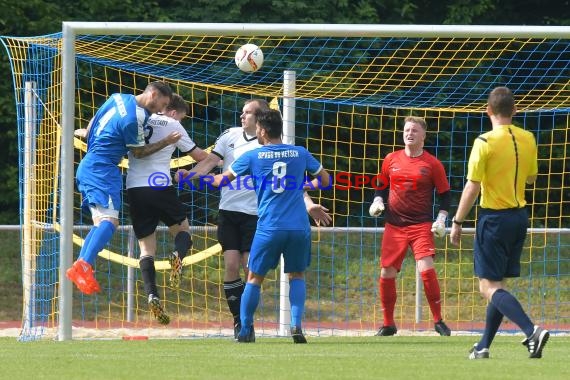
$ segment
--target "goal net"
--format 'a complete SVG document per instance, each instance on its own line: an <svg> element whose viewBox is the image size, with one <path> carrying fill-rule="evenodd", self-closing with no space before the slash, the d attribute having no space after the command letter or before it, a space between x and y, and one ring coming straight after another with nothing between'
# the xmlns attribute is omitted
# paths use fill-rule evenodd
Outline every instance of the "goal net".
<svg viewBox="0 0 570 380"><path fill-rule="evenodd" d="M200 147L209 148L224 129L240 125L239 115L245 99L264 98L283 109L284 71L295 72L294 102L295 144L307 147L334 176L336 183L331 189L310 194L329 210L335 219L332 227L313 228L312 264L307 273L307 303L304 323L309 335L369 335L383 323L377 287L383 218L370 218L367 211L375 191L363 180L376 174L385 155L402 147L402 118L413 114L428 120L427 150L442 160L452 188L452 215L464 184L469 153L475 137L491 128L485 110L489 90L502 84L514 90L518 112L513 122L534 133L539 146L539 177L527 193L531 223L524 251L521 277L510 282L510 288L537 322L555 331L570 330L570 205L570 133L570 29L561 27L511 27L252 24L63 23L63 33L32 37L1 37L12 65L20 156L21 242L23 276L22 341L54 336L63 339L82 336L105 337L135 334L163 336L233 336L232 322L223 291L223 259L215 236L219 192L205 189L180 191L180 196L187 205L195 244L185 263L180 289L169 288L167 255L172 249L172 240L161 227L156 265L160 295L172 320L168 327L160 326L150 315L138 267L138 247L131 227L127 198L120 215L121 227L96 261L96 276L103 290L95 296L82 296L61 273L76 258L92 219L80 210L80 195L74 187L74 172L87 147L72 135L74 129L86 127L100 105L114 92L139 94L150 80L164 80L188 101L191 112L183 124ZM437 242L436 269L441 282L443 318L454 331L478 332L483 326L486 304L478 293L478 281L473 277L472 240L476 208L466 222L467 232L460 249L449 244L448 238ZM409 254L397 279L396 321L400 331L433 333L433 323L422 291L417 284L415 263ZM278 335L283 322L280 317L280 279L278 270L267 275L255 321L258 335ZM238 46L255 42L263 51L266 60L259 71L249 74L237 70L233 58ZM185 156L172 159L171 169L193 165ZM503 328L517 330L507 321ZM129 162L120 163L124 174Z"/></svg>

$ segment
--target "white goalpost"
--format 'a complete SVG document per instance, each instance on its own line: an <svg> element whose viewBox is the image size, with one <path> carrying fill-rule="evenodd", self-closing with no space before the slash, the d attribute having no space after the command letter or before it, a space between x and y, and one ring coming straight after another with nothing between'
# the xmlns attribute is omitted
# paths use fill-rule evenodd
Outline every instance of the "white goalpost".
<svg viewBox="0 0 570 380"><path fill-rule="evenodd" d="M24 202L23 225L22 227L24 243L23 250L23 266L22 270L23 298L24 315L30 316L23 321L28 328L32 325L30 317L35 314L35 279L33 275L35 272L35 259L36 255L33 234L36 227L33 215L34 205L33 195L35 192L33 188L35 184L34 173L34 157L33 152L35 148L35 141L34 137L36 133L37 115L36 116L37 99L35 94L36 82L25 82L25 118L24 171Z"/></svg>

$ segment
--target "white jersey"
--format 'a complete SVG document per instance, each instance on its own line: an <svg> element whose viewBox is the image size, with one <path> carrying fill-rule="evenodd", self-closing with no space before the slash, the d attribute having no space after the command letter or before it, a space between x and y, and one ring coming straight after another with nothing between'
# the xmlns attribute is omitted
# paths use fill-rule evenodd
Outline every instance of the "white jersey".
<svg viewBox="0 0 570 380"><path fill-rule="evenodd" d="M256 136L247 137L242 127L235 127L224 131L218 138L212 152L223 159L223 171L226 171L233 162L245 152L261 147ZM253 189L253 183L250 177L248 183L244 185L244 176L234 180L231 184L231 188L227 186L222 187L219 208L223 210L242 212L252 215L257 215L257 199L255 191ZM240 183L236 183L239 179Z"/></svg>
<svg viewBox="0 0 570 380"><path fill-rule="evenodd" d="M135 158L131 152L128 153L129 165L126 182L126 188L159 186L164 187L171 185L170 164L173 153L177 147L182 153L187 153L196 148L196 145L179 121L167 116L160 114L152 114L144 128L145 136L145 142L148 144L157 142L168 136L171 133L177 131L183 135L179 141L164 148L144 158ZM157 179L162 183L156 183Z"/></svg>

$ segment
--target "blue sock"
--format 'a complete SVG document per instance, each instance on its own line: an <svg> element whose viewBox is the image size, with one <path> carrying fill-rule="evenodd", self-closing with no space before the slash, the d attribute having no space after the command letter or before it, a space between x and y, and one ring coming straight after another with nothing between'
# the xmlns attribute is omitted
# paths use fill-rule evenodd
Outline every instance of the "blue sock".
<svg viewBox="0 0 570 380"><path fill-rule="evenodd" d="M302 318L304 313L305 304L306 296L306 287L305 280L301 278L290 279L290 286L289 295L291 307L291 327L301 327Z"/></svg>
<svg viewBox="0 0 570 380"><path fill-rule="evenodd" d="M109 221L105 220L99 224L99 226L93 229L93 234L90 239L89 243L81 257L88 263L93 266L95 262L96 258L98 254L110 241L115 231L115 227L113 223Z"/></svg>
<svg viewBox="0 0 570 380"><path fill-rule="evenodd" d="M244 291L242 295L240 308L241 330L239 335L244 336L249 335L251 326L253 325L253 316L256 309L259 303L260 297L260 285L254 284L248 282L245 286Z"/></svg>
<svg viewBox="0 0 570 380"><path fill-rule="evenodd" d="M85 259L86 252L90 242L98 227L97 226L93 226L85 238L82 246L80 252L78 259Z"/></svg>
<svg viewBox="0 0 570 380"><path fill-rule="evenodd" d="M477 350L480 350L484 348L490 348L492 342L503 319L503 314L492 304L494 303L489 303L487 307L486 316L486 320L485 329L482 337L477 346Z"/></svg>
<svg viewBox="0 0 570 380"><path fill-rule="evenodd" d="M503 289L499 289L492 295L491 301L498 310L501 313L510 320L520 327L527 337L531 336L534 330L534 325L521 306L517 299L509 292Z"/></svg>

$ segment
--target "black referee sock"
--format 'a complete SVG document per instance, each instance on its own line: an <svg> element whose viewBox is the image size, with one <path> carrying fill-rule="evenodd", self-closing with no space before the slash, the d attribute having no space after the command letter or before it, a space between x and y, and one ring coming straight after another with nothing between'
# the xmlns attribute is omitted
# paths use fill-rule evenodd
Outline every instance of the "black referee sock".
<svg viewBox="0 0 570 380"><path fill-rule="evenodd" d="M139 265L140 267L145 291L147 295L153 294L158 296L158 292L156 284L156 273L154 263L154 257L150 256L142 256L139 261Z"/></svg>
<svg viewBox="0 0 570 380"><path fill-rule="evenodd" d="M193 243L192 244L191 235L186 231L181 231L176 234L174 241L175 248L178 253L178 257L182 260L186 256L188 252L191 248Z"/></svg>
<svg viewBox="0 0 570 380"><path fill-rule="evenodd" d="M224 290L229 308L230 311L234 319L234 324L239 323L240 321L240 309L241 297L244 290L245 285L241 278L233 281L224 282Z"/></svg>

